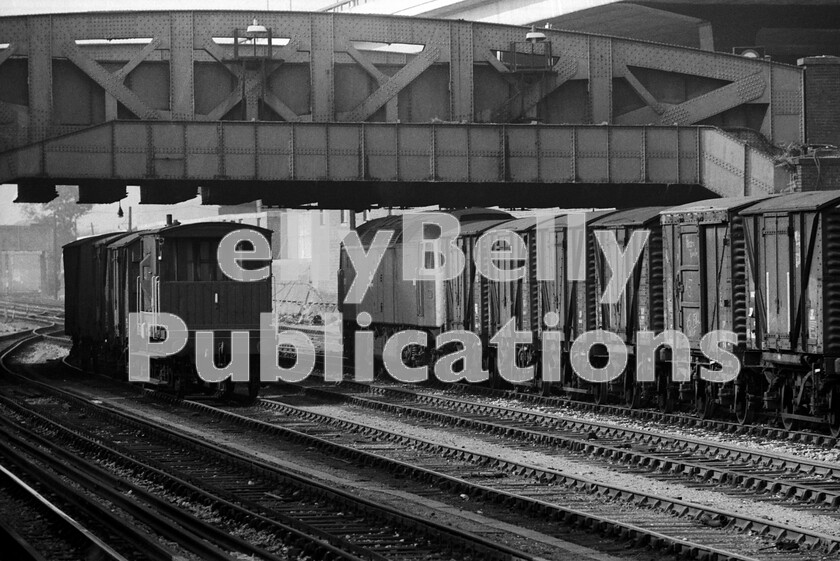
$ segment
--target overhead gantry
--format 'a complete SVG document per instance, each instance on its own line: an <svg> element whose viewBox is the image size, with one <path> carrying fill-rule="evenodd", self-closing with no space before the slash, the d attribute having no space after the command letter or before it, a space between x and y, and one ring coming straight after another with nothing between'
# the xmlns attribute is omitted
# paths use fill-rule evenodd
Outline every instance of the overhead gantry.
<svg viewBox="0 0 840 561"><path fill-rule="evenodd" d="M79 184L82 201L111 202L124 197L126 184L141 185L143 202L174 202L194 197L199 187L207 203L262 198L267 204L340 206L438 204L506 204L540 206L678 202L712 194L732 195L774 191L786 183L767 155L712 127L740 127L773 143L802 142L804 135L802 71L794 67L717 53L587 34L541 30L528 42L525 28L457 21L315 13L267 12L135 12L50 15L0 18L0 156L0 182L19 184L19 201L49 201L57 184Z"/></svg>

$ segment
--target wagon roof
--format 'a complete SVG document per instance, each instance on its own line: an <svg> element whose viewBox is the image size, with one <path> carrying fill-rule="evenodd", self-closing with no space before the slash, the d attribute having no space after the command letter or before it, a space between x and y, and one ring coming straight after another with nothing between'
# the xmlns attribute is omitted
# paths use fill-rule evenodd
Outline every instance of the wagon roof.
<svg viewBox="0 0 840 561"><path fill-rule="evenodd" d="M132 234L129 232L120 232L109 236L106 236L94 242L94 246L107 246L113 243L119 241Z"/></svg>
<svg viewBox="0 0 840 561"><path fill-rule="evenodd" d="M470 222L461 226L461 236L470 236L482 233L486 230L490 229L498 225L508 222L506 219L494 219L490 220L485 220Z"/></svg>
<svg viewBox="0 0 840 561"><path fill-rule="evenodd" d="M599 218L592 222L592 227L642 226L653 221L658 221L662 211L669 207L659 206L657 207L646 207L620 210Z"/></svg>
<svg viewBox="0 0 840 561"><path fill-rule="evenodd" d="M770 212L802 212L819 210L826 207L836 205L840 202L840 190L834 190L832 191L816 191L795 193L773 197L750 207L741 212L742 214L749 215Z"/></svg>
<svg viewBox="0 0 840 561"><path fill-rule="evenodd" d="M716 198L693 202L678 206L669 208L660 213L664 215L706 212L723 211L734 211L746 207L767 199L772 195L754 195L746 197L738 197Z"/></svg>
<svg viewBox="0 0 840 561"><path fill-rule="evenodd" d="M407 215L394 215L371 220L359 226L356 230L363 245L367 246L374 238L377 231L382 230L393 230L394 234L391 240L391 245L402 240L403 222ZM513 218L508 212L492 209L474 207L449 211L440 211L451 215L458 219L462 226L462 232L465 224L470 224L477 221L479 222L492 221L496 223L503 220L508 220Z"/></svg>
<svg viewBox="0 0 840 561"><path fill-rule="evenodd" d="M111 233L99 234L82 238L81 238L64 245L63 248L67 248L80 246L95 243L107 237L111 237L119 235L124 234L124 232L109 232Z"/></svg>
<svg viewBox="0 0 840 561"><path fill-rule="evenodd" d="M190 237L208 235L217 235L241 229L255 230L270 238L274 231L265 228L236 222L216 221L208 221L185 224L180 224L163 227L149 232L166 237Z"/></svg>
<svg viewBox="0 0 840 561"><path fill-rule="evenodd" d="M492 229L500 229L515 231L522 231L532 229L536 226L536 218L532 216L530 217L526 217L514 219L502 222Z"/></svg>
<svg viewBox="0 0 840 561"><path fill-rule="evenodd" d="M114 249L118 248L123 247L132 243L137 240L143 235L148 233L148 231L142 230L140 231L131 232L130 234L109 243L109 247Z"/></svg>
<svg viewBox="0 0 840 561"><path fill-rule="evenodd" d="M594 221L606 216L614 214L616 210L596 210L594 211L585 211L587 225L590 224ZM557 216L555 220L556 227L567 227L568 223L568 215L572 213L565 213Z"/></svg>

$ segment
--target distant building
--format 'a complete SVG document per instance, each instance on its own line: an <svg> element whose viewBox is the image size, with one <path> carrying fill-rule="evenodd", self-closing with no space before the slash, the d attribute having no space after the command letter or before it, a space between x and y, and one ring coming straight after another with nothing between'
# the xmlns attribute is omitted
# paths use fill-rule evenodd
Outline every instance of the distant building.
<svg viewBox="0 0 840 561"><path fill-rule="evenodd" d="M39 294L49 297L55 297L60 289L60 259L56 259L57 243L53 226L41 224L42 225L0 225L0 295L7 296L18 294Z"/></svg>

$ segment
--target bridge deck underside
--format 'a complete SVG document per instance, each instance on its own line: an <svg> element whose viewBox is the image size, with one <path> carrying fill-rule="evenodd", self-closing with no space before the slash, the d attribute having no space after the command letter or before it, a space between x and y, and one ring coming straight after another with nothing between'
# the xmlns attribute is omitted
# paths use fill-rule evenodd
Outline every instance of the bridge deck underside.
<svg viewBox="0 0 840 561"><path fill-rule="evenodd" d="M712 195L733 196L775 192L778 181L772 159L712 127L676 127L435 124L230 122L207 123L142 121L115 121L0 154L0 183L18 182L22 201L48 200L55 184L79 184L81 198L87 202L113 202L125 196L125 185L141 185L144 202L173 202L194 197L199 186L206 203L225 204L261 198L267 203L287 206L314 203L327 207L361 208L372 205L467 204L530 206L626 206L645 202L676 203Z"/></svg>

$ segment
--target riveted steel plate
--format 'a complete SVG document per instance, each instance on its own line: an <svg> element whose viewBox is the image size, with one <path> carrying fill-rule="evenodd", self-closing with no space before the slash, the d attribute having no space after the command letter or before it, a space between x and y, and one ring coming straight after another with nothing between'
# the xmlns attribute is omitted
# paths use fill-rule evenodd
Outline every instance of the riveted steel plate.
<svg viewBox="0 0 840 561"><path fill-rule="evenodd" d="M244 29L255 17L277 37L290 42L284 47L274 47L273 60L280 64L299 63L308 69L309 81L295 81L296 94L280 98L298 100L294 112L320 122L335 122L338 113L352 119L381 118L378 101L359 113L352 106L336 111L336 95L368 86L358 81L344 82L335 71L337 65L357 65L344 51L351 40L424 45L424 53L435 53L429 70L409 78L410 85L402 84L388 115L404 122L426 122L433 117L457 121L508 119L533 114L564 122L612 123L612 80L625 74L625 65L737 83L731 95L711 95L698 104L674 108L661 123L692 123L746 103L772 102L761 130L775 142L803 140L802 69L722 54L581 33L545 30L561 81L573 74L585 84L573 94L539 96L539 109L505 110L515 92L524 90L517 82L521 77L505 73L504 52L523 40L522 27L388 16L257 11L202 12L174 11L170 12L94 13L0 18L0 41L16 42L17 56L27 56L37 69L30 86L31 118L18 137L32 141L55 134L51 92L66 87L51 73L47 58L65 57L67 40L156 38L161 42L139 65L136 78L144 84L127 84L129 90L143 91L143 105L130 101L134 112L146 116L148 108L172 112L165 119L201 120L205 115L196 113L194 61L212 61L204 46L212 42L214 52L232 72L240 62L234 61L232 46L214 43L212 38L231 39L234 29ZM85 57L97 65L124 62L140 49L117 42L83 46ZM397 69L410 65L417 54L368 52L368 59L375 65ZM169 61L169 80L157 80L157 72L144 72L150 65ZM248 98L249 117L256 117L257 91L252 89ZM218 73L221 89L230 88L226 69ZM89 92L88 106L104 103ZM744 80L752 75L762 75L764 90L758 80ZM156 102L162 99L171 99L168 107ZM354 98L370 96L365 90ZM651 120L639 114L640 123ZM488 79L487 68L497 79ZM586 97L578 102L569 96Z"/></svg>

